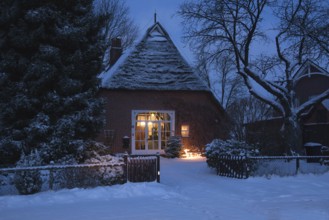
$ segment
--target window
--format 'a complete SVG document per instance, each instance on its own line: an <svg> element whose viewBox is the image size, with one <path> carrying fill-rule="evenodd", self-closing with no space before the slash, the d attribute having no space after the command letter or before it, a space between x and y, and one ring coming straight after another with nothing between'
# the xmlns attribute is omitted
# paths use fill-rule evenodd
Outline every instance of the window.
<svg viewBox="0 0 329 220"><path fill-rule="evenodd" d="M182 125L181 128L181 136L184 137L189 137L189 125Z"/></svg>

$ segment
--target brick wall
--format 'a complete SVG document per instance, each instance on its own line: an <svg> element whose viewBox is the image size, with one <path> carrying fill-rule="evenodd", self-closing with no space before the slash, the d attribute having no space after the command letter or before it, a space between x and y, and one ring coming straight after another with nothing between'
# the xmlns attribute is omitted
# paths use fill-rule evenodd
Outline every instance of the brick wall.
<svg viewBox="0 0 329 220"><path fill-rule="evenodd" d="M182 91L138 91L116 90L104 90L100 91L100 96L104 98L106 102L106 125L104 129L114 131L114 141L111 147L113 154L126 151L122 146L122 137L126 135L131 137L131 129L132 121L131 116L132 110L168 110L175 111L175 135L180 135L181 130L181 125L188 124L190 128L190 134L188 138L183 138L183 144L186 146L195 146L202 147L216 138L227 138L228 134L228 125L226 115L224 111L210 92ZM99 141L105 142L105 138L103 132L98 137ZM130 148L127 152L131 152Z"/></svg>

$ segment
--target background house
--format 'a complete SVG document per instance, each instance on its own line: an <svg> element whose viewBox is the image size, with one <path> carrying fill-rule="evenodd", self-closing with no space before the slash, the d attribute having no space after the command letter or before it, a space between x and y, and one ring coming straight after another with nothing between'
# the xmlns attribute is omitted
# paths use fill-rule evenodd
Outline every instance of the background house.
<svg viewBox="0 0 329 220"><path fill-rule="evenodd" d="M102 86L100 94L106 101L106 125L103 133L99 135L99 140L110 146L113 153L128 152L138 154L162 153L167 145L170 136L181 136L185 148L196 147L201 148L216 138L226 138L228 134L226 114L207 86L191 68L181 55L163 27L158 22L149 28L140 42L132 49L121 54L120 43L117 39L113 43L111 55L112 59L120 57L117 61L111 61L114 65L100 75ZM130 138L129 147L123 145L122 139L125 135Z"/></svg>
<svg viewBox="0 0 329 220"><path fill-rule="evenodd" d="M320 67L312 61L307 60L295 74L293 78L294 82L294 90L296 93L297 101L296 105L301 105L313 97L322 93L329 89L329 73L324 69ZM303 143L312 142L319 143L325 146L329 146L329 99L326 99L318 104L313 106L303 113L301 118L303 133ZM253 143L260 142L264 147L263 151L267 154L281 154L281 139L279 131L282 125L282 119L279 115L270 119L256 122L246 125L247 131L247 137L248 141Z"/></svg>
<svg viewBox="0 0 329 220"><path fill-rule="evenodd" d="M295 82L295 88L296 94L299 99L299 104L302 104L307 101L314 96L322 93L329 89L329 73L324 69L320 67L314 63L308 59L296 74L294 77ZM302 116L303 126L303 139L304 143L311 142L316 142L329 147L329 98L316 105L307 110Z"/></svg>

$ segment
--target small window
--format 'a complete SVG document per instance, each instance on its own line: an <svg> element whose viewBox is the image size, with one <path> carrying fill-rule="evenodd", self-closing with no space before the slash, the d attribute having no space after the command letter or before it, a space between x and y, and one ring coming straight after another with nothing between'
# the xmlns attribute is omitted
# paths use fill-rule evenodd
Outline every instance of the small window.
<svg viewBox="0 0 329 220"><path fill-rule="evenodd" d="M181 128L181 136L184 137L189 137L189 125L182 125Z"/></svg>

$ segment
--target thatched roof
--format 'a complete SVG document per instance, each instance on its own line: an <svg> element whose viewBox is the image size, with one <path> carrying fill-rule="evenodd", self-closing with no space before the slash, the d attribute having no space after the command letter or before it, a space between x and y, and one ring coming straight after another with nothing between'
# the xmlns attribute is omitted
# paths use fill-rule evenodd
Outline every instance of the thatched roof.
<svg viewBox="0 0 329 220"><path fill-rule="evenodd" d="M100 75L102 82L102 88L115 89L140 90L182 90L205 91L209 91L208 87L192 69L182 56L163 27L158 22L149 28L140 42L133 48L129 51L125 52L111 68Z"/></svg>

